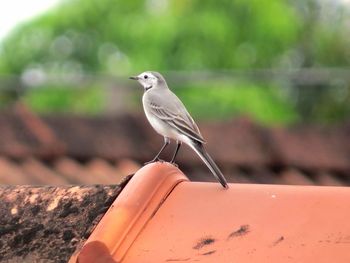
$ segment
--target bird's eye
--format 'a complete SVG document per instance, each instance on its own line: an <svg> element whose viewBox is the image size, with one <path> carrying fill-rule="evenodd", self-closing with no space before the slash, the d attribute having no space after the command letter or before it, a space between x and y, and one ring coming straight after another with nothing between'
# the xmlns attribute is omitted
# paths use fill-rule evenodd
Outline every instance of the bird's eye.
<svg viewBox="0 0 350 263"><path fill-rule="evenodd" d="M148 77L148 75L146 75L145 74L144 79L147 79Z"/></svg>

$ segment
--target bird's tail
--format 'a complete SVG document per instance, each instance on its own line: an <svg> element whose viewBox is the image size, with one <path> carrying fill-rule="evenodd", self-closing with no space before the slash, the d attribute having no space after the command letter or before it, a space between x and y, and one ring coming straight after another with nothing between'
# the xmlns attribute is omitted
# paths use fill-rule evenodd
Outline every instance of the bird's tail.
<svg viewBox="0 0 350 263"><path fill-rule="evenodd" d="M227 189L229 187L226 180L224 176L216 164L212 159L208 153L206 151L203 145L203 144L197 142L193 142L191 145L194 150L199 156L207 166L213 174L222 185L223 187Z"/></svg>

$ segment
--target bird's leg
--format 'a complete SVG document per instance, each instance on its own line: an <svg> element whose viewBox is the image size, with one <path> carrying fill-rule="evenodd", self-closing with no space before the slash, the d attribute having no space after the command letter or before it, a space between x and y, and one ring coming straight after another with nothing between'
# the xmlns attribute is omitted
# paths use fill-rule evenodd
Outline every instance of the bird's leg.
<svg viewBox="0 0 350 263"><path fill-rule="evenodd" d="M171 163L175 165L175 160L181 145L181 142L179 141L175 142L177 143L177 145L173 156L170 162Z"/></svg>
<svg viewBox="0 0 350 263"><path fill-rule="evenodd" d="M159 158L159 157L162 152L170 143L170 139L166 137L164 137L164 143L162 147L156 156L150 161L145 163L146 164L152 163L158 161L162 161Z"/></svg>

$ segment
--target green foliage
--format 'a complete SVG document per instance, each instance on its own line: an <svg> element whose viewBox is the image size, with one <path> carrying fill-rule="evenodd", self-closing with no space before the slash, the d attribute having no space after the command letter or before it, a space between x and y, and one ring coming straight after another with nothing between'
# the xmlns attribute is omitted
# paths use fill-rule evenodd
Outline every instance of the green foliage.
<svg viewBox="0 0 350 263"><path fill-rule="evenodd" d="M141 71L146 68L165 69L207 69L265 67L273 66L275 59L295 43L298 30L298 19L292 6L281 0L237 1L220 1L222 2L193 0L180 3L176 0L170 1L167 7L159 6L162 1L83 0L66 1L58 8L19 28L3 44L2 59L7 70L12 73L20 73L26 68L34 63L56 71L63 70L68 62L75 63L87 71L103 71L115 74L122 74L128 71Z"/></svg>
<svg viewBox="0 0 350 263"><path fill-rule="evenodd" d="M214 88L211 86L192 86L177 88L175 91L185 104L189 105L188 109L193 116L204 119L228 119L235 115L247 115L254 118L262 123L269 124L275 123L286 124L294 122L299 119L292 106L287 99L278 94L278 88L265 86L265 87L251 83L236 83L233 85L216 83Z"/></svg>
<svg viewBox="0 0 350 263"><path fill-rule="evenodd" d="M205 70L271 68L294 68L319 66L348 66L350 61L349 29L346 25L349 11L330 3L321 3L315 0L298 1L276 0L223 0L219 1L201 0L137 0L130 1L115 0L65 0L61 5L30 22L20 25L0 45L0 74L11 74L20 75L33 68L43 71L47 76L56 75L104 74L125 76L149 69L161 71L178 70ZM300 119L298 115L304 116L304 112L298 113L299 108L313 108L309 105L304 106L302 101L316 102L311 100L302 100L295 109L288 103L289 99L279 97L278 88L246 79L246 83L231 89L234 85L224 85L220 93L212 88L205 88L209 105L217 105L223 116L228 117L237 113L250 114L264 122L282 122L287 123ZM80 101L74 91L69 91L64 85L59 89L35 90L24 99L38 111L65 110L96 112L103 109L103 92L99 91L95 103L92 95ZM323 113L333 119L340 118L349 111L349 97L340 103L336 100L323 103L319 110L311 111L310 118L318 119ZM196 87L185 89L180 91L191 109L198 104ZM327 91L321 94L316 90L310 98L326 98ZM304 91L298 87L294 87L301 95ZM86 94L93 94L93 90L87 90ZM349 83L345 89L349 90Z"/></svg>
<svg viewBox="0 0 350 263"><path fill-rule="evenodd" d="M98 87L92 87L84 88L83 90L72 87L66 87L58 86L60 87L49 86L51 87L39 88L34 90L23 97L23 101L34 110L42 113L55 112L70 113L68 112L80 113L95 114L101 112L104 108L104 95L103 91Z"/></svg>

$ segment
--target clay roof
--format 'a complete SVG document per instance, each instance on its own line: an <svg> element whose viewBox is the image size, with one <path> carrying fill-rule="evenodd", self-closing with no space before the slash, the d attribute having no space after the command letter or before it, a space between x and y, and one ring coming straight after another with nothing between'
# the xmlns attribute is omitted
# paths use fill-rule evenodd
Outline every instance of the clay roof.
<svg viewBox="0 0 350 263"><path fill-rule="evenodd" d="M350 224L348 219L350 215L349 205L347 201L350 197L350 191L348 187L289 186L248 184L231 184L227 191L217 183L190 182L176 167L168 163L154 163L141 168L128 183L98 224L82 248L77 250L71 258L70 263L85 263L98 262L102 263L167 262L229 262L233 260L239 262L334 262L341 263L349 262L350 258L348 251Z"/></svg>
<svg viewBox="0 0 350 263"><path fill-rule="evenodd" d="M165 262L180 261L223 262L230 258L241 261L281 262L287 260L298 262L302 259L311 262L348 262L349 225L348 220L350 210L345 200L349 199L349 189L344 187L303 187L272 185L271 184L328 185L341 186L350 184L350 126L326 127L303 125L291 128L264 127L244 118L214 123L200 123L201 130L208 142L207 148L221 168L229 181L248 184L232 184L229 190L223 190L218 183L192 182L190 181L215 181L199 159L188 149L182 149L177 163L189 178L169 163L155 163L139 169L144 161L149 160L162 144L162 139L153 132L142 115L104 116L38 116L19 103L15 108L0 113L0 226L0 262L66 262L70 258L71 262L87 263L92 262ZM52 185L56 186L4 186L18 184ZM129 183L127 175L138 171ZM68 186L69 184L88 185L84 186Z"/></svg>
<svg viewBox="0 0 350 263"><path fill-rule="evenodd" d="M19 103L16 107L0 113L0 184L83 184L102 183L111 184L119 182L123 177L136 171L158 151L163 139L152 130L143 115L101 116L84 117L71 115L38 116ZM269 128L257 124L246 118L231 120L232 121L200 123L202 133L208 142L207 147L210 153L219 165L230 182L247 183L291 184L312 185L350 185L350 126L326 127L304 125L288 128L275 127ZM197 156L186 147L182 147L178 160L179 166L192 181L214 181L213 177ZM165 153L170 159L170 149Z"/></svg>

